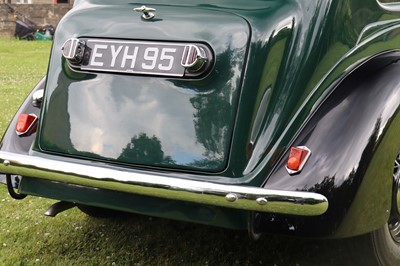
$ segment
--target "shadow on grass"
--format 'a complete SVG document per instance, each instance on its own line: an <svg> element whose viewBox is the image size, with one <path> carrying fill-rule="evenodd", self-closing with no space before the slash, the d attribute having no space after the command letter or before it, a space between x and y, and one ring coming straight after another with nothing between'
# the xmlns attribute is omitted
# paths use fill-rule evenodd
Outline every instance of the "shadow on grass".
<svg viewBox="0 0 400 266"><path fill-rule="evenodd" d="M206 226L142 216L132 216L123 218L103 219L87 217L74 229L80 231L81 238L67 233L58 238L59 243L52 243L51 246L59 248L53 252L58 252L59 257L69 257L84 253L86 258L95 265L231 265L348 265L340 260L345 252L341 240L323 241L299 239L266 235L258 241L253 241L249 239L246 232L229 230Z"/></svg>

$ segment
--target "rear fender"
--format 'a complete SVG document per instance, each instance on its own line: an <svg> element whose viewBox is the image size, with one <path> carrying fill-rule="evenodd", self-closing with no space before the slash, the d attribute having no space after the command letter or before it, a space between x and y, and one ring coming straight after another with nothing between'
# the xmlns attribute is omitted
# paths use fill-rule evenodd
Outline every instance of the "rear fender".
<svg viewBox="0 0 400 266"><path fill-rule="evenodd" d="M2 140L0 144L0 150L20 154L28 154L31 147L35 139L36 133L33 133L28 136L18 136L16 133L16 126L18 118L21 113L31 114L32 113L39 117L40 111L40 107L32 105L32 97L35 92L39 90L44 89L45 81L45 77L43 77L41 81L36 85L20 107L13 118L3 136ZM0 174L0 183L6 184L6 179L4 174Z"/></svg>
<svg viewBox="0 0 400 266"><path fill-rule="evenodd" d="M285 234L323 237L344 237L362 234L379 228L387 222L390 213L393 181L393 164L400 147L400 65L398 52L391 52L374 58L360 67L340 83L320 106L303 128L291 146L306 146L313 152L301 173L290 175L285 168L289 152L289 148L262 187L275 189L316 192L328 197L329 207L326 213L317 217L293 217L270 214L256 214L257 220L254 224L259 231L280 232Z"/></svg>

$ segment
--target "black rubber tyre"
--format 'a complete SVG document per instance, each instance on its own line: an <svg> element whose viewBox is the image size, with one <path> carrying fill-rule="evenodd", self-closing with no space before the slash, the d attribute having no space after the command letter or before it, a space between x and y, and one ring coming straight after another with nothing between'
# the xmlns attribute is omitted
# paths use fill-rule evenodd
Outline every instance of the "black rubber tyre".
<svg viewBox="0 0 400 266"><path fill-rule="evenodd" d="M125 212L114 210L98 207L83 205L80 204L76 206L84 213L89 216L97 218L113 218L129 216L129 214Z"/></svg>
<svg viewBox="0 0 400 266"><path fill-rule="evenodd" d="M400 266L400 243L396 242L393 238L387 224L385 226L375 231L368 234L350 239L348 239L348 245L351 255L348 259L352 262L348 265L383 266Z"/></svg>
<svg viewBox="0 0 400 266"><path fill-rule="evenodd" d="M348 260L355 260L353 265L365 265L396 266L400 266L400 218L398 194L400 181L400 153L395 161L393 176L394 177L393 202L392 210L390 218L387 224L378 230L362 236L353 238L348 240L351 256Z"/></svg>

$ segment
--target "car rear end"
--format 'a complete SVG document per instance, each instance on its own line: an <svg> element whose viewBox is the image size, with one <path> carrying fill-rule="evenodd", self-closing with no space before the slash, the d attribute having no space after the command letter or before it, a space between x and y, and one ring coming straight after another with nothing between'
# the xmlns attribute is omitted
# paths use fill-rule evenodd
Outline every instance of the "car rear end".
<svg viewBox="0 0 400 266"><path fill-rule="evenodd" d="M260 187L265 179L264 173L245 174L237 170L245 153L237 150L237 139L249 137L254 129L238 128L238 109L247 107L241 101L252 32L248 21L229 9L199 6L154 4L148 7L124 2L77 2L59 24L54 40L47 77L35 89L21 108L6 134L1 151L2 171L11 177L13 186L18 187L21 193L48 197L81 204L244 229L248 226L248 216L253 211L281 213L292 215L321 215L328 207L327 199L322 195L310 192L271 190ZM250 151L246 144L244 152ZM192 205L197 211L189 210ZM181 215L172 214L173 210Z"/></svg>

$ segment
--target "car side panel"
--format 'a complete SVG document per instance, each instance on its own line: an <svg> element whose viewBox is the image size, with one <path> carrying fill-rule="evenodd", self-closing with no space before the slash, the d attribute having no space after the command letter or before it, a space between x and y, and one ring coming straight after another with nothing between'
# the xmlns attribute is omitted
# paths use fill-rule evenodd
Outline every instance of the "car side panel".
<svg viewBox="0 0 400 266"><path fill-rule="evenodd" d="M313 153L301 173L290 176L285 168L288 156L288 151L284 156L263 187L270 189L277 189L316 192L325 195L329 201L329 210L320 217L308 218L280 217L272 214L260 215L260 229L269 231L272 229L296 235L321 236L349 236L361 234L380 228L388 219L391 206L391 194L393 182L393 163L400 146L400 77L400 63L392 63L376 71L378 60L385 59L389 62L398 61L398 53L390 53L360 68L337 87L308 122L291 146L307 146Z"/></svg>

